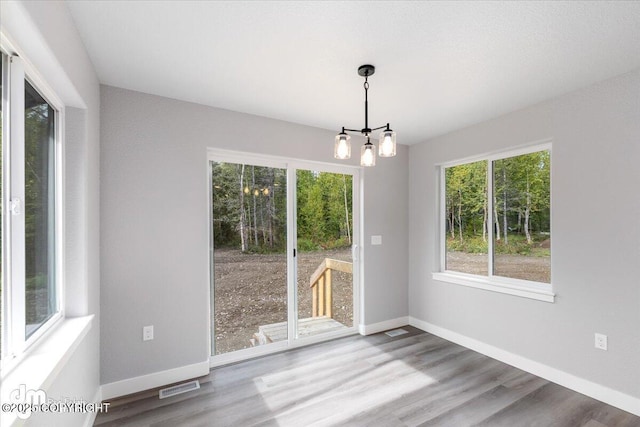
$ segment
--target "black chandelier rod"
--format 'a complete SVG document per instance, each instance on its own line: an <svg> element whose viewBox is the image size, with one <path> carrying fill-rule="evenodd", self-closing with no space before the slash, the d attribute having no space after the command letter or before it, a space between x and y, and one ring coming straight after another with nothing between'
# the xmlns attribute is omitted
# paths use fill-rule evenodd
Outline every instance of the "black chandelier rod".
<svg viewBox="0 0 640 427"><path fill-rule="evenodd" d="M361 129L350 129L343 127L342 130L342 132L354 132L363 133ZM390 124L388 122L387 124L382 126L371 129L370 130L371 132L382 129L386 129L390 128Z"/></svg>
<svg viewBox="0 0 640 427"><path fill-rule="evenodd" d="M365 75L365 81L364 85L365 93L365 128L361 130L363 134L368 135L372 131L368 126L368 90L369 86L368 81L368 72L366 72Z"/></svg>
<svg viewBox="0 0 640 427"><path fill-rule="evenodd" d="M371 129L368 125L368 93L369 85L368 83L369 69L365 69L363 74L365 78L364 88L365 90L365 127L362 129L350 129L343 127L342 129L342 133L345 133L345 131L352 132L358 132L366 136L367 136L374 131L382 129L390 130L390 126L388 122L385 127L385 125ZM365 65L360 68L366 67ZM369 66L370 67L373 69L373 67Z"/></svg>

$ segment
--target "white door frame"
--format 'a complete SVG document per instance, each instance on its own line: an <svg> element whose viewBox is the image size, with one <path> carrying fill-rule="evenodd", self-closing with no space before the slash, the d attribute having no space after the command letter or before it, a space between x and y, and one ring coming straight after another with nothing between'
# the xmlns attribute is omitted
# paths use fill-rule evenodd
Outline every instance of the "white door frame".
<svg viewBox="0 0 640 427"><path fill-rule="evenodd" d="M361 235L360 230L361 214L360 167L340 165L249 153L208 148L207 155L209 213L207 218L211 219L212 202L211 198L212 173L210 165L212 161L218 162L242 164L286 169L287 173L287 304L288 336L287 340L217 355L210 354L210 366L214 367L247 359L358 333L358 328L362 311L361 302L362 288L360 259L361 261ZM297 338L297 276L296 267L297 261L292 254L297 247L296 200L296 170L309 170L352 175L352 210L353 232L352 239L353 249L352 260L354 265L353 272L353 323L351 327L338 331L301 338ZM209 351L213 353L211 325L214 307L213 282L214 275L213 252L213 232L210 219L208 223L209 229L209 306L208 327Z"/></svg>

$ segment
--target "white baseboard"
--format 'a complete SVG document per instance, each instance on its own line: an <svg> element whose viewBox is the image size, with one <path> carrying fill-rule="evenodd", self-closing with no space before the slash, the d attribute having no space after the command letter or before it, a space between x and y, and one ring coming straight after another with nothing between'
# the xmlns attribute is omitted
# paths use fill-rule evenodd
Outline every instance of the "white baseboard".
<svg viewBox="0 0 640 427"><path fill-rule="evenodd" d="M209 374L209 360L202 362L145 375L102 385L101 387L102 399L105 400L130 394L185 380L203 376Z"/></svg>
<svg viewBox="0 0 640 427"><path fill-rule="evenodd" d="M99 412L93 411L92 412L88 412L87 417L84 424L84 427L89 427L93 426L96 418ZM98 403L102 402L102 394L101 387L98 387L98 389L95 394L92 401L88 402L91 403Z"/></svg>
<svg viewBox="0 0 640 427"><path fill-rule="evenodd" d="M500 361L565 387L626 411L640 416L640 399L584 379L560 370L509 352L447 329L440 327L410 316L409 321L410 325Z"/></svg>
<svg viewBox="0 0 640 427"><path fill-rule="evenodd" d="M409 316L404 316L394 319L392 319L381 322L368 325L359 324L359 333L362 335L369 335L395 328L408 325L409 323Z"/></svg>

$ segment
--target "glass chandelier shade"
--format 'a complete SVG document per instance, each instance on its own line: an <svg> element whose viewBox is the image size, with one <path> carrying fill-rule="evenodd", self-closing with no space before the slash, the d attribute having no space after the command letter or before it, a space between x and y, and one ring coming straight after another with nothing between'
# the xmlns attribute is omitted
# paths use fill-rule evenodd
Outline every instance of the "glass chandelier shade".
<svg viewBox="0 0 640 427"><path fill-rule="evenodd" d="M369 140L367 137L367 142L361 148L361 160L360 165L366 167L370 167L375 166L376 160L376 152L375 147Z"/></svg>
<svg viewBox="0 0 640 427"><path fill-rule="evenodd" d="M379 142L379 157L392 157L396 155L396 133L389 129L387 129L380 133Z"/></svg>
<svg viewBox="0 0 640 427"><path fill-rule="evenodd" d="M346 159L350 159L351 155L351 143L350 141L351 137L343 131L335 136L334 157L337 159L345 160Z"/></svg>

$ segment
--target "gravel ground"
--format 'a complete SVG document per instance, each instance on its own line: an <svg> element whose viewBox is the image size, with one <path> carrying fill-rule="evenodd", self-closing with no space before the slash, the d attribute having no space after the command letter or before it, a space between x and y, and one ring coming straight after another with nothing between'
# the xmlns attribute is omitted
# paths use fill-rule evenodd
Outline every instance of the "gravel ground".
<svg viewBox="0 0 640 427"><path fill-rule="evenodd" d="M240 250L228 249L216 249L214 259L214 279L215 283L214 302L214 322L216 354L252 347L249 340L261 325L287 321L286 262L286 254L243 254ZM298 253L298 304L299 318L311 317L311 292L309 280L315 270L325 258L351 261L351 248L303 253ZM339 272L333 272L333 319L352 327L352 303L353 299L351 275Z"/></svg>
<svg viewBox="0 0 640 427"><path fill-rule="evenodd" d="M287 321L286 262L286 254L243 254L240 250L228 249L216 249L214 263L215 290L214 297L214 320L216 354L252 347L249 340L261 325ZM311 317L311 292L309 281L311 275L326 257L351 262L351 249L298 253L298 299L299 318ZM515 255L499 255L496 259L496 274L503 276L543 282L550 282L550 257L530 257ZM352 304L353 300L351 275L339 272L333 272L333 319L352 327ZM487 255L450 252L448 256L448 268L456 271L487 275Z"/></svg>
<svg viewBox="0 0 640 427"><path fill-rule="evenodd" d="M498 254L494 261L494 274L506 277L550 283L550 257L539 257L515 255ZM487 275L488 259L486 254L473 254L461 252L449 252L447 255L447 269L465 273Z"/></svg>

